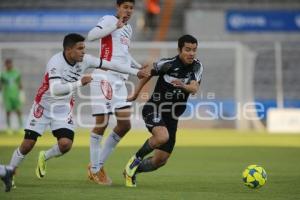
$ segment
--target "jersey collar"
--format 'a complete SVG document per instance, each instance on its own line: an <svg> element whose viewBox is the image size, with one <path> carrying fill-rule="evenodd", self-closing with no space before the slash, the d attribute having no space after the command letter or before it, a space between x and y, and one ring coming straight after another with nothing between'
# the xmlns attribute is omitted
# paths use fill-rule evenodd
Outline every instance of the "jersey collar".
<svg viewBox="0 0 300 200"><path fill-rule="evenodd" d="M72 67L76 65L76 62L73 64L70 63L67 59L64 52L63 51L63 56L68 65L72 66Z"/></svg>

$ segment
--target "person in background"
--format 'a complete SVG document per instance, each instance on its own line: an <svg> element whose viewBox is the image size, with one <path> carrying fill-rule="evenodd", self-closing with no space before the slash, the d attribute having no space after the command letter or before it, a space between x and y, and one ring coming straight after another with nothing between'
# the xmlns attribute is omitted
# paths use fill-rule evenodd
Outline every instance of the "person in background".
<svg viewBox="0 0 300 200"><path fill-rule="evenodd" d="M147 31L148 29L153 30L157 27L157 18L160 13L160 7L159 0L145 0L145 25L144 30Z"/></svg>
<svg viewBox="0 0 300 200"><path fill-rule="evenodd" d="M18 120L18 126L19 130L23 127L22 114L21 110L22 108L22 99L24 99L24 93L22 89L21 77L21 73L16 69L14 68L12 59L6 59L4 63L5 67L5 71L0 74L0 90L2 91L2 95L4 107L6 112L6 124L7 128L6 132L11 135L12 134L13 134L11 123L11 113L14 112L17 114ZM17 131L20 132L22 131Z"/></svg>

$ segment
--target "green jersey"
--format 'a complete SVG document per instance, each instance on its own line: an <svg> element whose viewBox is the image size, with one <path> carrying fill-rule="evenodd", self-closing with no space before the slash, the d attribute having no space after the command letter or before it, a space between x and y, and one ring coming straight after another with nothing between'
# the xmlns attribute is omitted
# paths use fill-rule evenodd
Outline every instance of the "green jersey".
<svg viewBox="0 0 300 200"><path fill-rule="evenodd" d="M2 90L3 96L6 97L18 97L20 92L20 87L19 89L21 79L21 75L19 71L15 69L13 69L9 71L5 71L0 74L0 83Z"/></svg>

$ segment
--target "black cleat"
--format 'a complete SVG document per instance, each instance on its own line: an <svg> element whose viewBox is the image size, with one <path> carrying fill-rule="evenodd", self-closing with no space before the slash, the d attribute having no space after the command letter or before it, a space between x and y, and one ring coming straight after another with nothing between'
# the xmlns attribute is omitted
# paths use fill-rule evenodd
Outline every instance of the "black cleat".
<svg viewBox="0 0 300 200"><path fill-rule="evenodd" d="M11 170L5 167L6 173L6 175L0 179L4 182L5 186L5 192L9 192L10 191L12 187L13 175L13 170Z"/></svg>

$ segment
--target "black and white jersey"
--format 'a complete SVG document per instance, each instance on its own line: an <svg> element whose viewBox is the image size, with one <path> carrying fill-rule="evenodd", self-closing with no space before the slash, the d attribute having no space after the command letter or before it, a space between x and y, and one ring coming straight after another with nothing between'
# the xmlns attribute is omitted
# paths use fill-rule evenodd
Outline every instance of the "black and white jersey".
<svg viewBox="0 0 300 200"><path fill-rule="evenodd" d="M154 75L159 76L153 93L149 101L151 103L162 107L158 109L164 109L166 113L168 109L173 109L169 112L175 112L176 116L180 116L184 112L186 108L186 103L190 94L182 89L175 87L171 84L172 81L177 79L181 80L184 84L188 84L194 80L200 84L202 78L203 68L202 64L199 60L195 59L193 63L189 65L184 65L178 56L171 58L165 58L160 60L154 64Z"/></svg>

